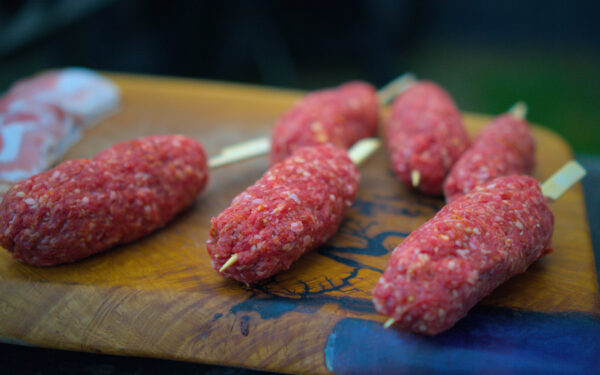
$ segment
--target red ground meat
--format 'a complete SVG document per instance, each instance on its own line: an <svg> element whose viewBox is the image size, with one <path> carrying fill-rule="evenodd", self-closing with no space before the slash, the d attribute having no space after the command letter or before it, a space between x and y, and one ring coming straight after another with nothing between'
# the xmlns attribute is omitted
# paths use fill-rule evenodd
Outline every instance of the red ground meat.
<svg viewBox="0 0 600 375"><path fill-rule="evenodd" d="M411 172L417 170L420 174L420 182L416 189L424 194L438 195L442 193L442 184L449 170L467 148L469 144L468 134L464 128L460 114L452 99L442 88L431 82L423 81L408 89L394 101L386 130L386 141L393 169L400 180L412 188L411 177Z"/></svg>
<svg viewBox="0 0 600 375"><path fill-rule="evenodd" d="M302 255L324 243L336 232L347 209L352 203L356 195L359 182L359 172L343 149L328 144L299 149L290 157L270 168L263 177L233 200L232 205L211 221L210 237L207 242L207 250L212 259L212 265L217 271L234 254L238 254L238 262L223 271L222 275L249 285L287 269Z"/></svg>
<svg viewBox="0 0 600 375"><path fill-rule="evenodd" d="M373 300L377 312L395 319L397 326L407 330L432 335L439 333L450 328L478 302L495 288L510 278L525 271L533 262L550 251L550 241L553 230L553 215L537 181L528 176L510 176L498 178L455 200L410 235L394 250L386 270L375 287Z"/></svg>
<svg viewBox="0 0 600 375"><path fill-rule="evenodd" d="M535 147L533 136L526 122L511 115L506 114L498 117L491 122L478 136L471 147L464 153L452 169L444 183L444 194L448 202L497 177L518 174L528 174L532 172L535 163L534 159Z"/></svg>
<svg viewBox="0 0 600 375"><path fill-rule="evenodd" d="M120 143L100 153L90 160L84 159L67 161L48 171L34 176L18 183L9 190L0 205L0 245L10 252L14 258L30 264L44 266L72 262L121 244L133 241L146 235L169 222L177 213L192 204L207 182L208 174L204 149L197 141L182 136L158 135Z"/></svg>
<svg viewBox="0 0 600 375"><path fill-rule="evenodd" d="M280 161L289 156L299 147L319 145L325 143L331 143L342 148L349 148L360 139L375 136L377 129L379 107L375 89L370 84L359 82L352 82L333 89L321 90L308 95L278 119L272 135L272 143L270 159L272 164Z"/></svg>

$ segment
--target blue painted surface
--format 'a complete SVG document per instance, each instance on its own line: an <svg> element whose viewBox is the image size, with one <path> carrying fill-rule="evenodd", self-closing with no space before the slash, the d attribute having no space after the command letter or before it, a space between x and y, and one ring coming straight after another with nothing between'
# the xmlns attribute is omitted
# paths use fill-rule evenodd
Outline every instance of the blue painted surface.
<svg viewBox="0 0 600 375"><path fill-rule="evenodd" d="M470 312L467 318L462 320L452 329L434 337L423 336L404 332L397 329L384 329L380 323L352 318L342 319L331 332L325 351L327 368L338 374L394 374L399 373L422 374L592 374L600 373L600 318L580 313L542 313L517 311L503 308L477 307Z"/></svg>
<svg viewBox="0 0 600 375"><path fill-rule="evenodd" d="M600 286L600 195L596 192L600 191L600 155L578 155L577 160L584 166L588 173L582 181L583 188L585 196L586 208L595 258L596 272L599 288Z"/></svg>

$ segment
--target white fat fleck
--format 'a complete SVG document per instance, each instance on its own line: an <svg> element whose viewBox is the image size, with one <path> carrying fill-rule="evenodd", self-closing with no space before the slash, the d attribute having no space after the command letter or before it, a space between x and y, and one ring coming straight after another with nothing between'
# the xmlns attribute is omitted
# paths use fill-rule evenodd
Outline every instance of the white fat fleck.
<svg viewBox="0 0 600 375"><path fill-rule="evenodd" d="M455 262L453 261L449 261L448 264L448 266L447 266L449 270L453 270L455 267Z"/></svg>
<svg viewBox="0 0 600 375"><path fill-rule="evenodd" d="M479 229L478 228L474 228L473 231L475 234L479 235L481 233Z"/></svg>
<svg viewBox="0 0 600 375"><path fill-rule="evenodd" d="M86 196L87 197L83 197L81 201L82 203L87 204L89 202L89 198Z"/></svg>
<svg viewBox="0 0 600 375"><path fill-rule="evenodd" d="M468 274L467 281L468 282L472 284L473 284L477 281L478 277L479 274L477 270L473 270Z"/></svg>
<svg viewBox="0 0 600 375"><path fill-rule="evenodd" d="M300 203L300 201L296 194L293 193L288 196L293 199L296 203Z"/></svg>
<svg viewBox="0 0 600 375"><path fill-rule="evenodd" d="M523 229L523 224L519 221L515 221L514 223L517 228L522 229Z"/></svg>
<svg viewBox="0 0 600 375"><path fill-rule="evenodd" d="M335 201L335 197L332 193L331 195L330 193L329 198L331 201ZM539 224L538 225L539 227Z"/></svg>
<svg viewBox="0 0 600 375"><path fill-rule="evenodd" d="M25 193L21 191L20 191L16 193L16 196L19 197L24 197L25 195Z"/></svg>
<svg viewBox="0 0 600 375"><path fill-rule="evenodd" d="M35 205L36 203L37 202L33 199L31 198L27 198L23 201L27 204L31 206Z"/></svg>
<svg viewBox="0 0 600 375"><path fill-rule="evenodd" d="M457 252L462 258L466 259L469 253L469 250L465 249L461 249L457 250Z"/></svg>
<svg viewBox="0 0 600 375"><path fill-rule="evenodd" d="M290 225L290 229L295 232L301 232L303 229L303 224L300 222L294 222Z"/></svg>

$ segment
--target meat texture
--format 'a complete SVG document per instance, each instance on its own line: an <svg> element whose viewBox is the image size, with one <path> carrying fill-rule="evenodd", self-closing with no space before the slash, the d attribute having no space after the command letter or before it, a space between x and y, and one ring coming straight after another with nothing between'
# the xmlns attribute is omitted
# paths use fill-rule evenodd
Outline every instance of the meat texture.
<svg viewBox="0 0 600 375"><path fill-rule="evenodd" d="M383 315L393 318L398 326L409 331L433 335L449 329L479 301L502 283L514 276L525 271L533 262L550 251L550 242L553 230L553 215L537 181L528 176L510 176L498 178L449 203L431 219L412 233L394 250L386 270L375 287L373 300L376 310Z"/></svg>
<svg viewBox="0 0 600 375"><path fill-rule="evenodd" d="M11 253L17 260L34 265L46 266L72 262L121 244L130 242L145 236L173 219L176 214L192 204L207 183L208 173L204 148L196 141L182 136L168 135L157 135L119 143L99 153L94 158L67 161L48 171L31 177L16 184L8 191L0 205L0 245Z"/></svg>
<svg viewBox="0 0 600 375"><path fill-rule="evenodd" d="M390 117L387 124L385 138L393 170L401 181L423 193L433 195L440 195L442 191L442 185L445 178L450 169L469 145L469 138L462 121L461 116L452 99L442 88L432 82L421 81L408 89L396 99L392 105ZM414 187L412 174L416 171L419 176Z"/></svg>
<svg viewBox="0 0 600 375"><path fill-rule="evenodd" d="M509 114L504 114L494 119L478 136L471 147L464 153L452 169L444 183L444 194L448 203L462 195L472 191L475 187L483 184L497 177L518 174L530 174L535 166L535 142L531 131L526 121L515 117Z"/></svg>
<svg viewBox="0 0 600 375"><path fill-rule="evenodd" d="M228 208L211 221L210 237L207 242L207 249L215 269L219 270L230 257L237 253L237 262L220 272L224 276L250 285L289 268L300 256L324 243L336 232L345 213L355 198L359 182L359 172L344 150L329 144L298 149L292 156L273 166L258 181L236 197Z"/></svg>
<svg viewBox="0 0 600 375"><path fill-rule="evenodd" d="M375 136L377 129L379 108L375 89L371 85L361 82L351 82L337 88L318 91L308 95L278 119L272 135L272 142L270 159L272 164L280 161L289 156L297 149L301 147L330 143L342 148L349 148L360 139Z"/></svg>

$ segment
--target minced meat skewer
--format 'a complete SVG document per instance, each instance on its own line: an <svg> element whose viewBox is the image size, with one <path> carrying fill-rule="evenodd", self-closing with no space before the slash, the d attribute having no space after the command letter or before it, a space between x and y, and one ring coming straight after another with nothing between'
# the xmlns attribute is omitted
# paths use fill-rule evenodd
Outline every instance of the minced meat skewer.
<svg viewBox="0 0 600 375"><path fill-rule="evenodd" d="M497 178L452 201L432 218L408 236L393 252L387 268L375 287L373 300L376 310L383 315L391 317L385 325L395 324L404 329L415 332L433 335L449 329L479 301L502 283L514 276L525 271L534 261L550 252L554 218L542 189L536 179L526 176L514 175ZM584 176L580 174L575 181Z"/></svg>
<svg viewBox="0 0 600 375"><path fill-rule="evenodd" d="M446 201L450 202L460 196L471 191L477 186L481 185L497 177L518 174L530 174L534 167L535 142L531 131L526 121L521 117L512 113L508 113L497 117L481 131L471 146L461 157L452 168L444 183L443 189Z"/></svg>
<svg viewBox="0 0 600 375"><path fill-rule="evenodd" d="M17 260L34 265L48 266L72 262L140 238L163 226L195 201L196 197L205 187L208 177L205 152L201 144L192 139L175 135L156 135L119 143L101 152L91 159L68 160L54 168L19 182L8 191L0 205L0 245L10 252Z"/></svg>
<svg viewBox="0 0 600 375"><path fill-rule="evenodd" d="M342 148L349 148L360 139L372 137L376 134L379 114L379 107L375 88L369 84L362 82L349 82L337 88L316 91L308 95L289 110L279 117L272 134L270 160L272 165L291 155L295 150L302 147L330 143Z"/></svg>
<svg viewBox="0 0 600 375"><path fill-rule="evenodd" d="M289 157L271 167L256 183L234 198L230 207L211 220L210 237L206 243L212 266L224 276L250 285L289 268L300 256L326 242L337 230L345 213L355 199L359 184L359 171L345 149L329 144L301 148Z"/></svg>
<svg viewBox="0 0 600 375"><path fill-rule="evenodd" d="M469 138L462 121L460 113L451 97L439 86L429 81L422 81L413 85L395 99L392 105L390 117L387 124L385 134L386 142L391 161L392 167L399 179L407 185L425 194L436 195L442 194L442 185L445 178L450 169L467 148L469 144Z"/></svg>
<svg viewBox="0 0 600 375"><path fill-rule="evenodd" d="M280 116L277 121L271 137L271 152L270 156L271 164L278 162L289 156L297 149L301 147L330 143L342 148L348 149L361 139L372 137L376 134L379 116L379 105L387 104L400 92L404 90L415 81L414 75L407 73L394 80L377 92L373 86L364 82L350 82L335 88L320 90L310 93L290 109Z"/></svg>

